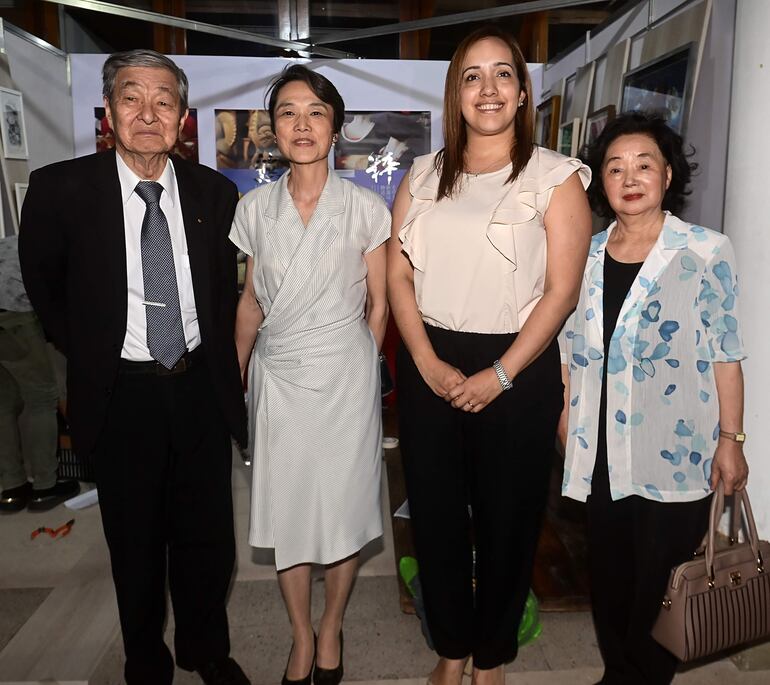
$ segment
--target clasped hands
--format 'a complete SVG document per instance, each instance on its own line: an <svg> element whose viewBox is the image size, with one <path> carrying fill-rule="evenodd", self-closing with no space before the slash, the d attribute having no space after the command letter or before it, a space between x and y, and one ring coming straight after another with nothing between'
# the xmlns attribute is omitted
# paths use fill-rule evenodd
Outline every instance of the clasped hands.
<svg viewBox="0 0 770 685"><path fill-rule="evenodd" d="M466 412L477 413L482 410L501 394L502 388L496 373L492 367L486 368L468 377L455 367L437 358L423 369L419 369L424 380L435 394L441 397L455 408Z"/></svg>

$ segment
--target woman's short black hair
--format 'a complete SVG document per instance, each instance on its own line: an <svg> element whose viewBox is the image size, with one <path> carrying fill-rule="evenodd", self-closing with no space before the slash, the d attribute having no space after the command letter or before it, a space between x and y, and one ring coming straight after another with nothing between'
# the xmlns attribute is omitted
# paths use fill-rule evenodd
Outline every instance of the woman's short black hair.
<svg viewBox="0 0 770 685"><path fill-rule="evenodd" d="M657 115L640 112L631 112L622 114L608 122L600 135L584 152L583 157L592 170L592 180L588 190L589 198L593 211L605 218L614 218L615 214L610 206L603 188L602 175L603 165L608 148L619 136L635 134L647 135L654 140L672 171L671 181L662 203L662 208L676 214L682 210L691 191L688 187L692 173L697 168L697 164L689 162L688 158L694 151L686 154L684 150L683 138L669 127L663 118Z"/></svg>
<svg viewBox="0 0 770 685"><path fill-rule="evenodd" d="M280 90L290 82L303 81L320 100L331 107L333 111L333 121L334 133L339 133L344 122L345 108L344 102L338 91L331 81L322 75L315 72L302 65L294 64L286 67L271 83L266 95L268 102L268 109L272 127L275 131L275 110Z"/></svg>

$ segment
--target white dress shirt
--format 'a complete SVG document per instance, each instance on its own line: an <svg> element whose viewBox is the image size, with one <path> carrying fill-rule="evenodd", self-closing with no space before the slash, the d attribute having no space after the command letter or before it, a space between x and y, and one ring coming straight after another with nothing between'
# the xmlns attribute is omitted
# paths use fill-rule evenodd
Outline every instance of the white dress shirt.
<svg viewBox="0 0 770 685"><path fill-rule="evenodd" d="M144 301L144 285L141 255L141 229L147 204L135 193L136 185L143 180L130 169L120 155L116 153L117 167L123 205L126 251L128 294L128 309L126 333L121 354L122 358L132 361L152 361L147 344L146 315ZM163 188L160 201L160 206L167 219L171 238L184 332L188 351L200 345L200 336L184 225L176 178L173 165L169 158L163 172L157 181Z"/></svg>

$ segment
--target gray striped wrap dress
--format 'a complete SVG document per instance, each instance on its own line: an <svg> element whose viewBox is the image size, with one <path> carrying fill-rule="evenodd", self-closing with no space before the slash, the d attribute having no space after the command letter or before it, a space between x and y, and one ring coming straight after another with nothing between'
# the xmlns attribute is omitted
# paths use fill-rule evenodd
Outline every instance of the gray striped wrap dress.
<svg viewBox="0 0 770 685"><path fill-rule="evenodd" d="M229 238L254 260L253 288L265 316L252 353L249 375L249 450L254 461L249 541L252 546L274 548L278 571L302 563L328 564L346 558L383 533L380 503L381 445L382 436L379 367L376 343L364 318L367 269L364 256L390 237L390 215L380 196L343 179L331 170L308 227L304 226L287 188L288 172L276 182L249 191L239 202Z"/></svg>

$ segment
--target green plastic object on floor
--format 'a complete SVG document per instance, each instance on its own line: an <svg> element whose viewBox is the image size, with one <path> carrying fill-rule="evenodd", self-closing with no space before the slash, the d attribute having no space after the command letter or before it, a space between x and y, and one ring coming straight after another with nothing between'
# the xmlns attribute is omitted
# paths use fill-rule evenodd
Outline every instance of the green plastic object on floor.
<svg viewBox="0 0 770 685"><path fill-rule="evenodd" d="M518 643L520 647L530 643L539 637L542 631L542 626L539 616L539 610L537 598L530 588L518 630ZM419 569L417 560L409 555L399 559L399 572L412 597L416 597L414 582L418 575Z"/></svg>
<svg viewBox="0 0 770 685"><path fill-rule="evenodd" d="M409 556L403 556L399 561L399 572L406 586L413 598L414 598L416 594L412 583L418 572L418 564L416 558Z"/></svg>
<svg viewBox="0 0 770 685"><path fill-rule="evenodd" d="M539 610L537 598L530 588L518 630L518 644L520 647L530 643L539 637L542 631L542 625L539 618Z"/></svg>

